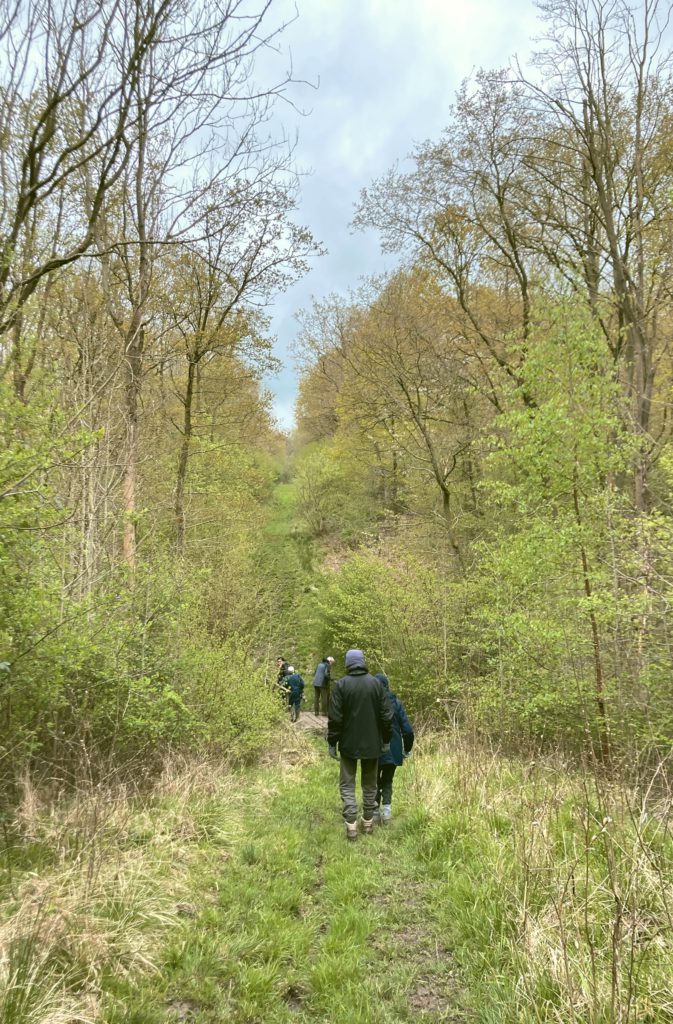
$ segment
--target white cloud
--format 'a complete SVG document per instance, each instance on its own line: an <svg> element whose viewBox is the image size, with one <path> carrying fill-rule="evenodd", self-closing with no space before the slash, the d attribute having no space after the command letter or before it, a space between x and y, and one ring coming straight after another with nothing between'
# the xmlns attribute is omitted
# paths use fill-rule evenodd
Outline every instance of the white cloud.
<svg viewBox="0 0 673 1024"><path fill-rule="evenodd" d="M297 381L287 353L294 334L293 313L309 304L311 294L322 295L357 284L358 277L380 271L384 265L373 237L351 235L348 226L361 189L409 153L415 142L438 136L448 119L450 105L462 80L480 67L502 66L517 52L524 57L537 27L534 0L463 0L298 0L299 17L282 36L279 44L291 52L296 77L321 82L317 92L298 86L292 94L296 104L312 111L306 118L294 117L290 108L279 108L279 114L300 136L296 155L298 166L312 169L312 176L304 179L299 217L328 248L329 254L317 262L309 276L277 300L272 311L280 358L288 362L284 371L270 385L277 395L276 414L285 426L290 424ZM294 12L294 0L280 0L274 7L277 17Z"/></svg>
<svg viewBox="0 0 673 1024"><path fill-rule="evenodd" d="M285 396L281 393L276 395L273 407L273 411L278 424L281 430L291 430L294 424L294 411L295 395Z"/></svg>

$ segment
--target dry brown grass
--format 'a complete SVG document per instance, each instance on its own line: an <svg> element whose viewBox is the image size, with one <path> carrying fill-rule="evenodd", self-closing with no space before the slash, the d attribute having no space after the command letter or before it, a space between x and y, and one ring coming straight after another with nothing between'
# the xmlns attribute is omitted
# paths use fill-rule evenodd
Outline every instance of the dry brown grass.
<svg viewBox="0 0 673 1024"><path fill-rule="evenodd" d="M176 921L179 903L188 896L187 879L190 864L200 840L216 831L218 843L234 841L240 832L237 816L231 809L239 800L230 769L222 764L168 761L155 790L141 799L124 785L83 789L56 800L24 778L13 832L15 844L11 891L0 911L0 1018L4 1024L93 1024L100 1015L103 973L138 975L155 970L157 945ZM215 818L204 827L196 805L225 795L230 814L222 822ZM23 852L38 848L51 866L37 872L21 868Z"/></svg>

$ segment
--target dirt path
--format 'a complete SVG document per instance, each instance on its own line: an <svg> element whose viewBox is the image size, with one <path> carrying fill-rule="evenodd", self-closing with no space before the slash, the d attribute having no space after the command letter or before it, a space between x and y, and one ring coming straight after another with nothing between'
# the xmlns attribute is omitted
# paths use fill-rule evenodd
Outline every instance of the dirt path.
<svg viewBox="0 0 673 1024"><path fill-rule="evenodd" d="M326 735L327 723L327 718L324 716L318 716L309 711L302 711L299 720L295 725L301 729L313 732L317 735Z"/></svg>

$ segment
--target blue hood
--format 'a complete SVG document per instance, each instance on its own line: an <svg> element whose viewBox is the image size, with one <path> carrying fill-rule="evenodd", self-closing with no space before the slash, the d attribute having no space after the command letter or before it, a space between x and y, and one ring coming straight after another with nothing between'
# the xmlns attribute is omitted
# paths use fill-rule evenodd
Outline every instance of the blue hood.
<svg viewBox="0 0 673 1024"><path fill-rule="evenodd" d="M345 667L347 671L349 671L355 668L362 668L366 669L366 663L364 654L361 650L355 649L351 649L346 653L345 660Z"/></svg>
<svg viewBox="0 0 673 1024"><path fill-rule="evenodd" d="M389 682L388 678L385 673L381 672L375 675L375 679L376 678L383 684L386 689L390 690Z"/></svg>

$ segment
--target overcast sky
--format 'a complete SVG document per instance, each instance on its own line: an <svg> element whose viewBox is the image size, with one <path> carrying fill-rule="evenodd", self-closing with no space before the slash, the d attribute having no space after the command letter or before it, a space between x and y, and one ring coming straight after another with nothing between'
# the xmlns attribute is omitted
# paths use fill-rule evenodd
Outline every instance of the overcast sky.
<svg viewBox="0 0 673 1024"><path fill-rule="evenodd" d="M295 91L296 101L309 113L299 116L282 104L277 113L290 133L298 132L296 159L299 169L311 172L303 177L297 221L307 226L329 252L315 260L309 274L275 301L270 311L283 371L268 383L275 396L274 410L282 428L291 428L298 380L289 350L298 328L293 314L333 291L345 293L364 276L379 272L386 266L375 234L352 233L349 226L360 190L397 161L403 161L416 142L437 137L448 121L448 109L461 82L479 68L503 66L514 53L525 59L532 37L540 30L532 0L414 0L297 0L298 17L283 33L278 43L285 56L290 52L295 76L318 84L317 90L304 87ZM294 17L294 2L277 0L272 9L273 18Z"/></svg>

